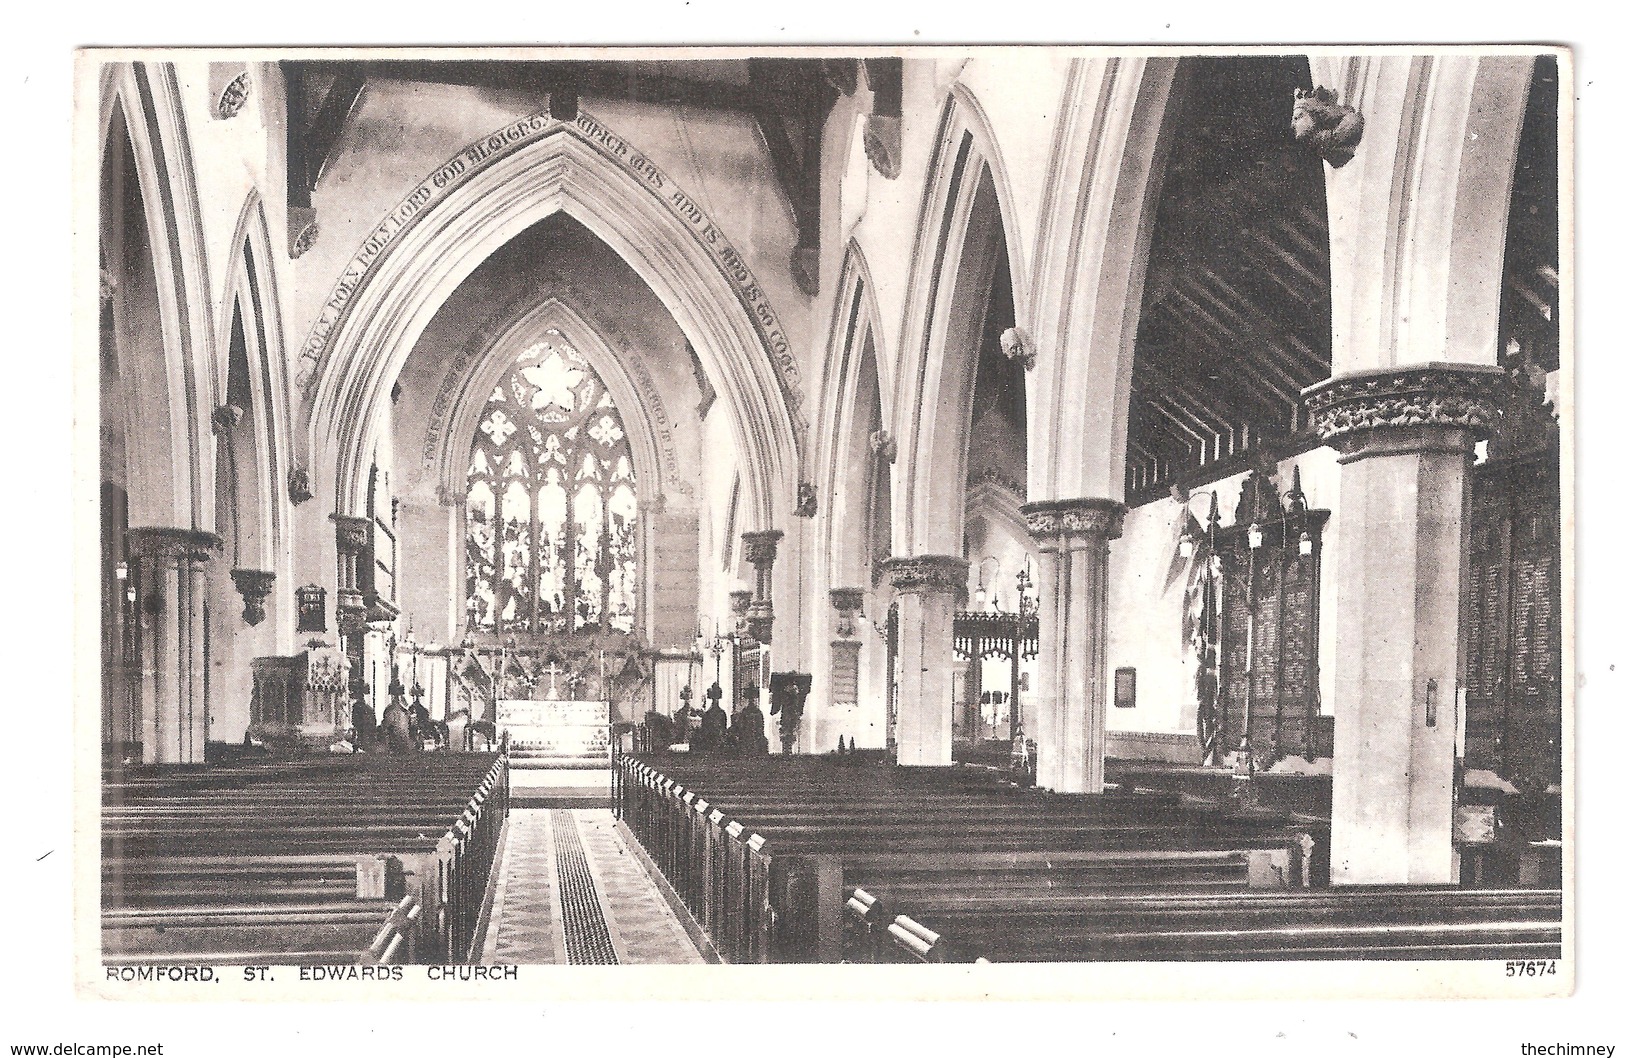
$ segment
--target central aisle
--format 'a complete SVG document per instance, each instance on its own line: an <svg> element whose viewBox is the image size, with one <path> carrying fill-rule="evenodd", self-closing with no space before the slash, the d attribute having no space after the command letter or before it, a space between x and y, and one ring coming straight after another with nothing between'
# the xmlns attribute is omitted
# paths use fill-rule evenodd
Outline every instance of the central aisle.
<svg viewBox="0 0 1625 1058"><path fill-rule="evenodd" d="M521 808L511 809L490 923L480 962L484 964L701 964L704 960L634 854L625 845L609 809Z"/></svg>

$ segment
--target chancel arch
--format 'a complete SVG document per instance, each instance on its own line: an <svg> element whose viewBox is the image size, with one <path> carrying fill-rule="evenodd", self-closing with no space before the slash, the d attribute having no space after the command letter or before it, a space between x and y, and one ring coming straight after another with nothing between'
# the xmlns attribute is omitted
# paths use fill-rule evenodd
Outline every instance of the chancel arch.
<svg viewBox="0 0 1625 1058"><path fill-rule="evenodd" d="M765 347L738 292L705 249L702 235L679 221L643 178L610 157L569 123L504 155L437 200L398 240L358 291L331 338L311 395L311 444L335 465L334 504L340 511L354 508L363 482L361 453L369 451L378 429L378 412L409 350L439 305L484 258L521 231L558 211L569 213L615 250L658 295L693 344L725 403L734 440L743 455L749 523L768 529L787 509L799 448L792 416L771 365L777 353Z"/></svg>

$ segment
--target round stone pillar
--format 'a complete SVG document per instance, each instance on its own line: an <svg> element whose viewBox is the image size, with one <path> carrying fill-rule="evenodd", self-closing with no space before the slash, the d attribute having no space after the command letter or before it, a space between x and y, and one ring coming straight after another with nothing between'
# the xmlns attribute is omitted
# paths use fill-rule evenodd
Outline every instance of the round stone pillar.
<svg viewBox="0 0 1625 1058"><path fill-rule="evenodd" d="M220 537L206 531L169 527L138 527L127 530L126 537L140 625L139 646L142 672L139 693L143 763L202 763L208 735L206 580L209 561L221 545Z"/></svg>
<svg viewBox="0 0 1625 1058"><path fill-rule="evenodd" d="M946 766L952 763L953 671L953 617L958 606L966 597L969 563L958 556L922 555L887 559L882 563L882 574L894 591L898 613L896 761L903 766Z"/></svg>
<svg viewBox="0 0 1625 1058"><path fill-rule="evenodd" d="M1304 398L1319 436L1341 452L1337 537L1335 725L1331 876L1339 884L1449 883L1455 880L1452 838L1459 623L1462 583L1466 566L1471 452L1475 441L1492 433L1503 408L1505 380L1500 369L1456 364L1430 364L1345 374L1305 390Z"/></svg>
<svg viewBox="0 0 1625 1058"><path fill-rule="evenodd" d="M1104 789L1106 690L1106 648L1109 542L1121 535L1126 507L1115 500L1093 498L1030 503L1022 508L1029 531L1039 548L1039 651L1034 694L1029 696L1027 714L1033 721L1030 737L1037 743L1037 785L1060 792L1097 793Z"/></svg>

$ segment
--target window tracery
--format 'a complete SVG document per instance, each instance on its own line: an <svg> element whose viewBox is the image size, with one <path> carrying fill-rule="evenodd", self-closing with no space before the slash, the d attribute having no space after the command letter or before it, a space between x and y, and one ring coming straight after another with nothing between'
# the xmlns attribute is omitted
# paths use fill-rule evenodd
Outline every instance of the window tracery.
<svg viewBox="0 0 1625 1058"><path fill-rule="evenodd" d="M466 608L470 629L489 633L528 632L559 634L632 633L637 618L637 481L624 420L596 371L557 329L549 329L541 339L523 351L498 381L483 409L471 451L465 496Z"/></svg>

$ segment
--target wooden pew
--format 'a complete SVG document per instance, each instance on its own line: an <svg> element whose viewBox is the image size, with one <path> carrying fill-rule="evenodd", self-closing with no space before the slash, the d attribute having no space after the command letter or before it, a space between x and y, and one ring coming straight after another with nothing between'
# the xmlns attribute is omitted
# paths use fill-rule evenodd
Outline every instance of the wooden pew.
<svg viewBox="0 0 1625 1058"><path fill-rule="evenodd" d="M1047 908L990 899L955 903L950 897L909 906L909 910L940 938L936 949L948 960L1035 961L1364 959L1559 958L1561 925L1561 894L1543 890L1497 891L1402 886L1216 894L1140 894L1066 898Z"/></svg>
<svg viewBox="0 0 1625 1058"><path fill-rule="evenodd" d="M253 961L330 960L340 950L355 959L401 959L443 962L470 959L509 800L506 756L456 754L441 762L429 755L404 761L350 758L327 761L112 775L104 792L104 945L110 958L171 957L228 961L263 950Z"/></svg>
<svg viewBox="0 0 1625 1058"><path fill-rule="evenodd" d="M1133 798L1027 798L1034 818L1025 821L1005 798L1009 789L974 780L961 787L953 774L881 775L888 809L866 805L851 819L836 813L840 794L818 788L832 776L796 763L755 779L756 785L777 791L772 811L758 812L748 806L752 780L713 765L682 767L686 779L743 799L736 819L643 760L618 758L613 794L617 810L730 962L743 956L778 961L837 961L841 955L844 871L860 866L903 869L964 860L965 856L1006 857L1004 867L1030 866L1061 853L1076 858L1083 869L1129 868L1148 840L1183 846L1203 840L1200 826L1231 825L1214 812L1194 821L1176 812L1177 799L1147 798L1143 808L1163 821L1141 824L1126 821L1141 807ZM1202 857L1194 869L1210 870L1221 860L1233 871L1232 882L1262 874L1264 884L1297 884L1304 871L1294 860L1308 834L1274 819L1234 821L1234 833L1206 837L1218 857ZM857 801L874 792L855 788L851 774L836 772L833 779ZM1167 874L1168 858L1151 852L1142 862ZM964 796L942 812L942 798ZM784 806L799 801L808 806L799 812ZM966 817L996 822L966 825ZM754 899L741 904L738 897L748 891ZM763 819L773 825L753 829Z"/></svg>

